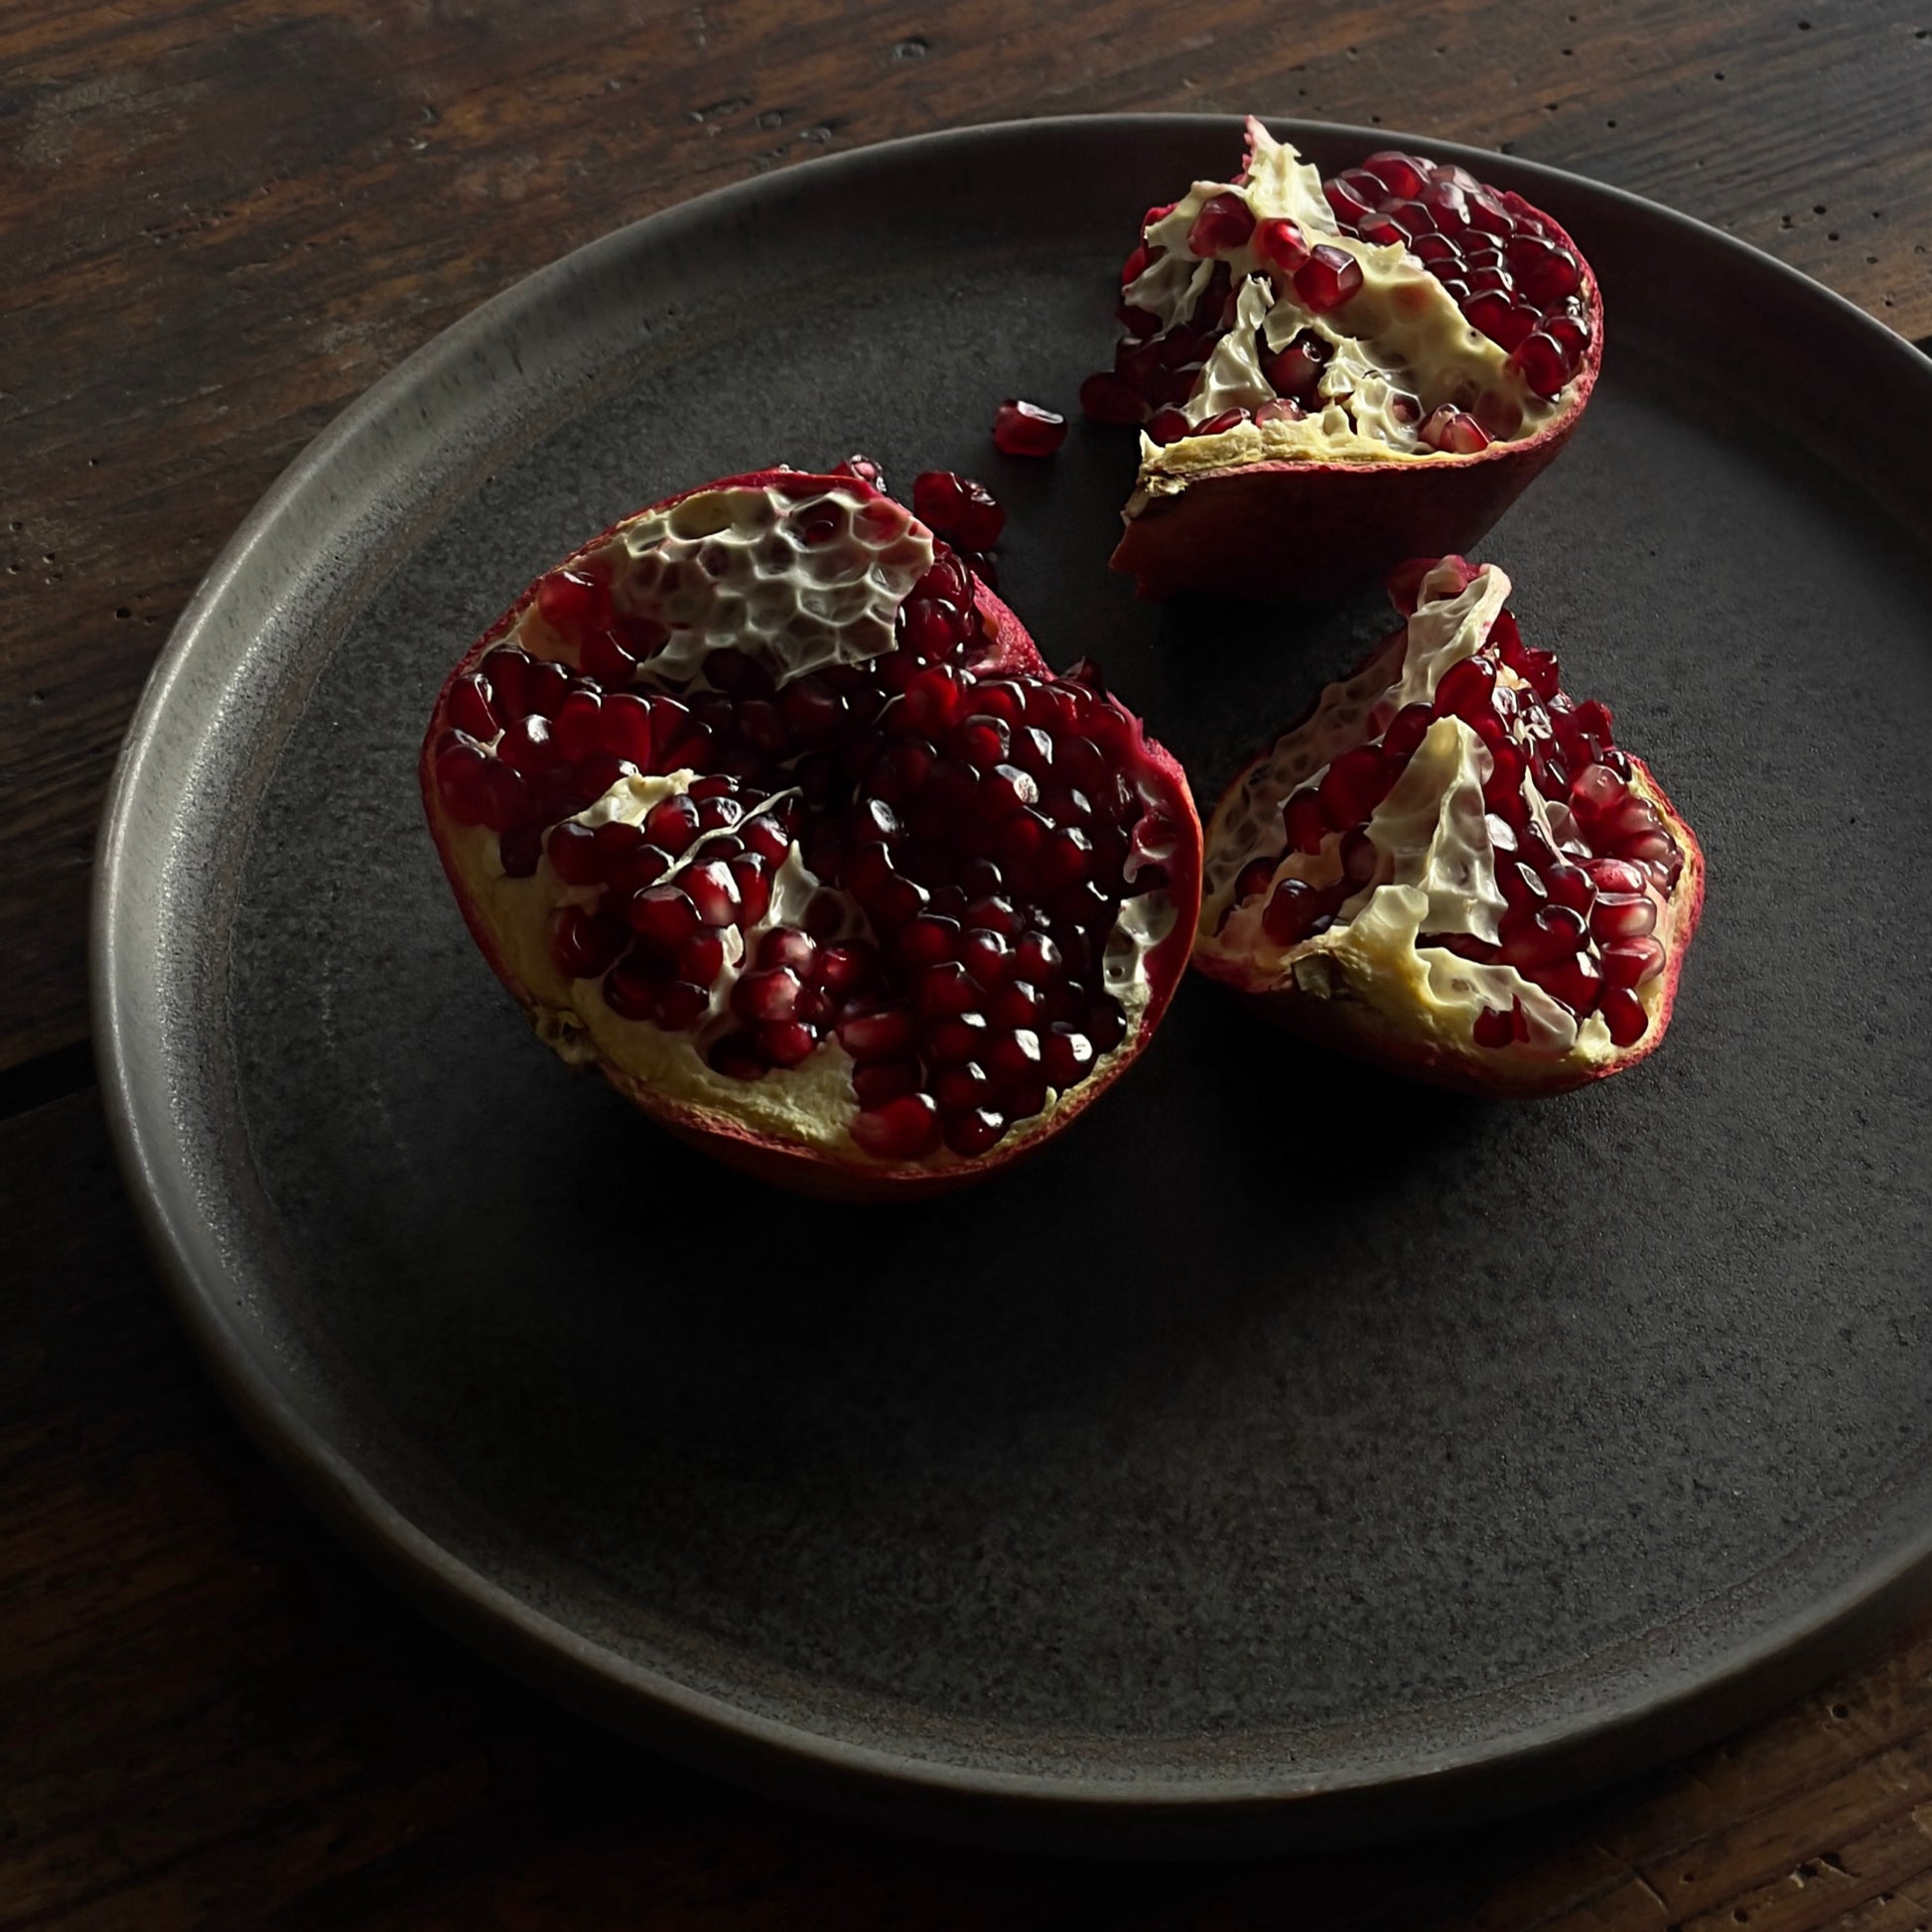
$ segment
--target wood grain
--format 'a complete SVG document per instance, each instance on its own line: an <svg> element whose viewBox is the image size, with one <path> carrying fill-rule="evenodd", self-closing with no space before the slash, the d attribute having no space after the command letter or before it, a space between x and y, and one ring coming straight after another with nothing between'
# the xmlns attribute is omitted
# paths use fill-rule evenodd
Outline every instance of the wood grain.
<svg viewBox="0 0 1932 1932"><path fill-rule="evenodd" d="M0 983L0 1067L83 1035L82 926L90 841L105 776L141 684L172 621L223 539L304 442L378 374L475 304L572 245L704 189L830 151L957 122L1111 109L1266 110L1409 128L1561 163L1676 205L1783 256L1915 338L1932 330L1932 15L1902 5L1719 4L1690 11L1661 0L1582 0L1537 9L1448 0L1371 10L1325 1L1084 0L1077 12L1001 0L562 0L537 8L506 0L156 0L135 10L108 0L40 1L0 13L0 238L9 284L0 335L0 912L9 969Z"/></svg>
<svg viewBox="0 0 1932 1932"><path fill-rule="evenodd" d="M149 1932L275 1927L291 1932L569 1932L649 1925L759 1932L816 1925L953 1932L982 1927L1295 1928L1295 1932L1921 1932L1932 1919L1932 1617L1906 1632L1874 1661L1749 1734L1607 1797L1444 1841L1250 1864L1150 1869L994 1857L888 1837L767 1804L649 1758L570 1718L478 1663L361 1574L304 1513L218 1407L141 1255L90 1093L0 1122L0 1223L9 1229L8 1316L0 1348L0 1928L51 1932Z"/></svg>

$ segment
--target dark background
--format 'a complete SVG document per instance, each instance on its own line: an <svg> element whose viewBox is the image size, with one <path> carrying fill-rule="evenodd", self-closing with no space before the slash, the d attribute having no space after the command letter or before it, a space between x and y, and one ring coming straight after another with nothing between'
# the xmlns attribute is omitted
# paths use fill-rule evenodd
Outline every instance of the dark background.
<svg viewBox="0 0 1932 1932"><path fill-rule="evenodd" d="M13 5L0 23L0 1928L969 1925L1700 1928L1924 1932L1932 1897L1932 1622L1907 1633L1870 1666L1740 1739L1600 1801L1439 1844L1211 1870L1125 1872L934 1850L780 1811L645 1758L553 1711L475 1662L362 1576L305 1517L219 1409L178 1337L135 1239L91 1089L82 954L89 842L114 749L169 625L226 535L303 443L360 389L473 304L577 243L707 188L822 153L950 123L1103 109L1257 111L1370 123L1503 148L1653 196L1770 250L1916 340L1932 335L1932 9L1887 5L1443 4L1396 8L1099 0L1083 5L588 4Z"/></svg>

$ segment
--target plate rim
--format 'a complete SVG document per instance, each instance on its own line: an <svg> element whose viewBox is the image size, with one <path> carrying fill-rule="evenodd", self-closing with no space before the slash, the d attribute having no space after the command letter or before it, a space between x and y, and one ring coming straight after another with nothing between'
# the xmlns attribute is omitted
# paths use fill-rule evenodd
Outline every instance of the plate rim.
<svg viewBox="0 0 1932 1932"><path fill-rule="evenodd" d="M620 1655L521 1598L421 1528L297 1409L251 1348L231 1311L240 1286L198 1221L183 1171L169 1167L164 1107L143 1095L130 977L144 962L126 936L139 896L142 776L167 751L162 730L204 657L232 673L247 651L213 634L213 621L260 544L323 483L339 457L432 374L449 368L574 276L719 210L867 176L945 149L1082 135L1129 142L1141 130L1222 133L1239 115L1099 113L982 122L884 141L724 185L618 227L525 275L436 334L348 403L287 466L211 563L152 668L113 768L96 842L89 935L89 988L99 1091L121 1173L171 1302L204 1364L252 1437L335 1533L461 1639L582 1713L709 1771L825 1808L984 1843L1146 1856L1279 1850L1298 1841L1331 1843L1499 1814L1592 1786L1708 1740L1813 1682L1932 1596L1932 1523L1706 1667L1627 1696L1452 1751L1399 1774L1113 1779L949 1764L855 1741L757 1712ZM1388 128L1263 115L1266 124L1294 140L1423 148L1464 164L1601 199L1625 218L1659 224L1815 307L1924 383L1932 358L1848 299L1723 229L1571 170ZM1585 1677L1627 1638L1544 1675ZM1477 1705L1542 1678L1425 1708Z"/></svg>

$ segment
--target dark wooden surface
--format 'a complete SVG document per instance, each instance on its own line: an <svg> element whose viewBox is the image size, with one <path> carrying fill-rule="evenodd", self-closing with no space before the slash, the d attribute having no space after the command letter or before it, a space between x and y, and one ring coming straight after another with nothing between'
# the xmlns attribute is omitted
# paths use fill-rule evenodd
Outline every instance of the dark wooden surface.
<svg viewBox="0 0 1932 1932"><path fill-rule="evenodd" d="M396 1927L1151 1926L1902 1932L1932 1924L1932 1620L1836 1685L1730 1744L1601 1800L1441 1843L1222 1869L1141 1872L987 1858L907 1844L763 1805L636 1754L509 1686L398 1605L310 1523L222 1412L174 1329L136 1241L88 1083L81 924L89 842L111 755L168 626L221 541L306 439L376 375L483 296L614 224L751 172L944 123L1101 109L1263 110L1398 126L1552 160L1676 205L1784 257L1916 340L1932 335L1932 6L1598 0L1365 8L1275 0L863 3L448 0L17 4L0 17L0 1928Z"/></svg>

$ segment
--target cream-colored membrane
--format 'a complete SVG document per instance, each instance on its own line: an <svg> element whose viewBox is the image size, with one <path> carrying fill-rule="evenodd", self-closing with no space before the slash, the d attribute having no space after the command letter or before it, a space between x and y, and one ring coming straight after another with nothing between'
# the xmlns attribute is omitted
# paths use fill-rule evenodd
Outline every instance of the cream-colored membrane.
<svg viewBox="0 0 1932 1932"><path fill-rule="evenodd" d="M678 677L700 674L709 651L732 647L759 658L780 684L830 663L861 663L894 647L897 608L935 556L929 535L897 504L859 506L842 494L780 499L771 491L738 488L703 493L620 527L602 548L619 610L667 624L672 634L655 661ZM763 1132L854 1161L871 1160L850 1138L853 1060L830 1034L802 1064L747 1082L716 1072L703 1053L731 1026L729 996L765 930L797 923L821 883L806 869L796 841L775 877L768 914L740 944L733 936L708 1015L693 1032L675 1034L619 1016L603 1001L601 980L567 980L549 956L548 921L559 904L595 901L597 889L569 887L543 857L530 877L511 878L501 870L495 835L478 826L453 830L451 848L495 935L505 965L533 1000L536 1033L563 1058L580 1064L600 1055L688 1106L710 1109ZM1178 911L1165 891L1126 900L1103 958L1103 983L1127 1016L1122 1047L1097 1059L1091 1081L1133 1040L1152 995L1146 957L1173 930ZM662 799L688 790L697 772L621 778L578 817L590 827L615 819L636 824ZM503 641L568 664L571 651L531 603ZM823 505L839 534L818 546L796 542L790 526ZM1052 1091L1043 1113L1016 1126L1002 1150L1035 1137L1049 1124L1060 1096ZM875 937L863 912L847 901L848 936ZM921 1168L964 1164L943 1148ZM681 858L678 870L705 857L702 841Z"/></svg>
<svg viewBox="0 0 1932 1932"><path fill-rule="evenodd" d="M1481 791L1493 767L1487 748L1459 718L1434 721L1397 783L1367 823L1377 865L1368 886L1344 902L1329 932L1285 949L1268 937L1261 919L1276 883L1294 877L1322 888L1340 878L1339 834L1330 833L1312 856L1287 850L1282 807L1295 790L1317 781L1338 753L1382 731L1405 704L1431 701L1444 674L1479 648L1512 589L1503 571L1487 565L1458 590L1453 570L1440 568L1425 579L1407 627L1350 679L1326 688L1312 717L1251 765L1208 827L1197 956L1237 964L1249 984L1289 986L1316 996L1359 1000L1445 1043L1467 1048L1479 1012L1520 1003L1533 1051L1605 1063L1614 1051L1605 1023L1592 1014L1580 1027L1569 1009L1508 965L1476 963L1445 948L1417 943L1424 932L1496 942L1502 908ZM1558 841L1574 831L1567 806L1545 804L1525 776L1525 799L1533 814ZM1232 904L1239 873L1257 856L1276 861L1269 887ZM1662 997L1659 979L1642 991L1652 1012ZM1501 682L1519 682L1507 667L1498 668Z"/></svg>
<svg viewBox="0 0 1932 1932"><path fill-rule="evenodd" d="M1163 333L1190 315L1215 266L1190 255L1185 238L1203 204L1216 195L1244 199L1258 221L1292 218L1310 246L1328 244L1349 253L1362 268L1363 286L1346 304L1317 317L1299 301L1290 278L1259 263L1250 245L1226 257L1237 296L1237 324L1213 348L1184 410L1192 421L1205 421L1236 405L1251 410L1274 397L1253 345L1258 330L1274 352L1306 329L1331 344L1332 355L1318 386L1323 405L1297 422L1244 423L1210 437L1190 436L1162 447L1143 435L1135 509L1150 496L1175 493L1201 471L1266 461L1416 462L1440 457L1417 436L1422 421L1443 403L1469 409L1484 392L1501 391L1522 410L1525 435L1552 419L1563 403L1538 396L1508 367L1505 350L1469 324L1426 266L1400 246L1377 246L1338 232L1315 169L1251 121L1252 161L1247 185L1200 182L1148 233L1148 243L1168 251L1122 292L1124 300L1159 317ZM1393 400L1399 393L1417 397L1421 410L1413 423L1398 414Z"/></svg>

